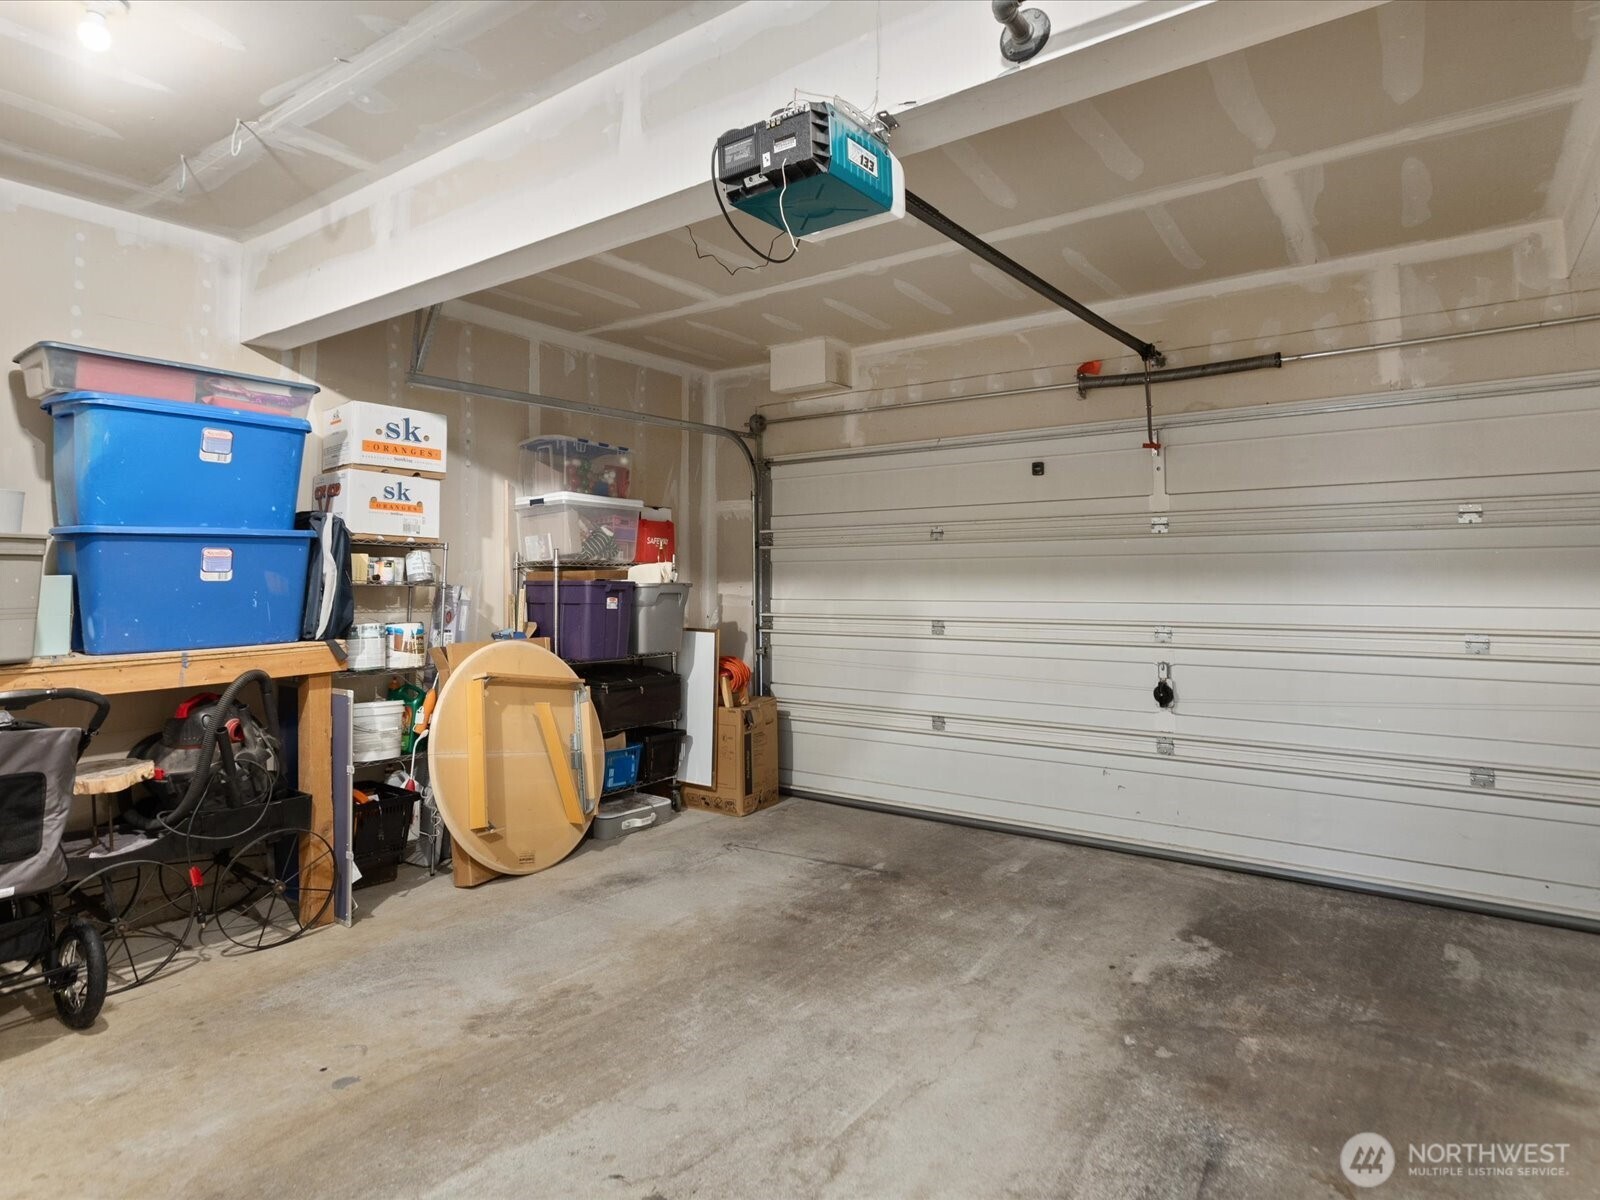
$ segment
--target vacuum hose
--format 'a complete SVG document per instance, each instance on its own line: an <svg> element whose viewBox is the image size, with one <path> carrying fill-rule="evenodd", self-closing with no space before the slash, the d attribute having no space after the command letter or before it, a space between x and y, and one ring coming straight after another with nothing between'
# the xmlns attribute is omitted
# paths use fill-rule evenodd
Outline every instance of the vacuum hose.
<svg viewBox="0 0 1600 1200"><path fill-rule="evenodd" d="M204 721L205 734L198 750L197 766L186 792L173 809L144 821L134 812L126 814L132 823L148 829L171 826L191 814L206 794L212 778L219 734L226 737L226 713L230 711L240 691L251 682L256 682L260 687L265 708L265 715L276 738L277 730L274 689L270 675L259 669L252 669L242 674L230 683L211 709L211 718Z"/></svg>

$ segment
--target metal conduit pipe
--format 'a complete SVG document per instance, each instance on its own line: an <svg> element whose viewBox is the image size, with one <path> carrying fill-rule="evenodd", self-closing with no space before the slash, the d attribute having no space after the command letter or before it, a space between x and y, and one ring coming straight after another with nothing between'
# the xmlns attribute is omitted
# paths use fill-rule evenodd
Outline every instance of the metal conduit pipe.
<svg viewBox="0 0 1600 1200"><path fill-rule="evenodd" d="M809 413L766 417L767 426L822 420L844 416L870 415L917 408L1062 391L1078 386L1079 380L1056 383L999 389L861 408L833 409ZM1286 363L1451 341L1496 334L1520 332L1600 321L1600 312L1486 329L1481 329L1296 354L1281 355L1281 362ZM1141 370L1124 375L1105 377L1086 377L1097 381L1094 386L1134 386L1143 384L1145 374ZM1103 383L1102 379L1127 379L1127 384ZM1152 372L1152 381L1160 381L1160 372Z"/></svg>
<svg viewBox="0 0 1600 1200"><path fill-rule="evenodd" d="M1276 367L1287 363L1454 341L1495 334L1529 331L1600 320L1599 313L1571 317L1557 318L1489 329L1476 329L1379 343L1286 355L1277 353L1198 365L1149 372L1150 383L1169 382ZM1145 383L1145 371L1139 371L1110 376L1079 376L1077 382L1080 394L1106 387L1135 386Z"/></svg>
<svg viewBox="0 0 1600 1200"><path fill-rule="evenodd" d="M765 587L760 531L767 522L762 503L761 470L756 456L741 431L711 424L501 388L466 381L426 375L413 370L407 373L408 383L419 388L487 397L536 407L602 417L673 429L726 439L738 447L751 476L753 577L752 596L757 609ZM756 695L767 695L766 635L757 612L752 619L752 634L755 650L754 676Z"/></svg>
<svg viewBox="0 0 1600 1200"><path fill-rule="evenodd" d="M1600 312L1575 316L1549 319L1496 328L1466 330L1443 334L1351 347L1338 348L1283 356L1283 362L1307 361L1350 354L1454 341L1495 334L1521 332L1580 324L1600 320Z"/></svg>

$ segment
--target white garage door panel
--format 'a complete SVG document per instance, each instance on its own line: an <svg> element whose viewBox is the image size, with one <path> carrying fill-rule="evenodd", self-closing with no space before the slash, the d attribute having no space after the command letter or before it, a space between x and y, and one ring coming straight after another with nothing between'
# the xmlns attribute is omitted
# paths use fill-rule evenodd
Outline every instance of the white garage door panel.
<svg viewBox="0 0 1600 1200"><path fill-rule="evenodd" d="M771 683L784 711L790 786L854 799L1600 921L1600 387L1570 385L1464 398L1208 417L1163 433L1163 463L1126 455L1129 433L1045 437L777 466L774 479ZM1179 703L1164 712L1151 699L1158 661L1169 664ZM1461 523L1460 504L1482 501L1481 522ZM1171 533L1151 532L1152 512L1165 518Z"/></svg>
<svg viewBox="0 0 1600 1200"><path fill-rule="evenodd" d="M1488 677L1465 662L1343 659L1330 671L1284 654L1235 655L1185 650L1168 658L1180 701L1174 713L1161 712L1151 701L1156 676L1147 654L1090 648L1076 658L1058 648L1032 656L975 645L927 645L921 654L862 642L845 651L792 644L780 636L776 645L784 660L785 701L812 704L846 704L872 713L893 712L1025 722L1029 730L1106 731L1166 736L1181 713L1186 744L1226 743L1298 746L1369 759L1373 771L1401 770L1426 747L1430 761L1456 765L1455 778L1464 785L1472 768L1581 774L1582 779L1550 782L1553 792L1600 800L1600 783L1587 780L1595 765L1595 672L1569 666L1524 668L1549 674L1547 681Z"/></svg>
<svg viewBox="0 0 1600 1200"><path fill-rule="evenodd" d="M786 485L785 508L775 516L781 523L829 514L873 513L874 520L894 521L896 512L923 516L931 512L978 504L992 517L994 506L1019 506L1007 515L1025 515L1029 505L1053 504L1093 511L1097 500L1141 500L1148 494L1148 456L1121 436L1101 436L1060 443L1021 456L1014 446L985 447L956 460L932 451L881 458L878 473L865 479L854 463L818 464ZM1032 461L1045 461L1046 474L1036 477L1031 474Z"/></svg>
<svg viewBox="0 0 1600 1200"><path fill-rule="evenodd" d="M1600 529L1545 531L1458 529L1453 520L1448 531L1377 538L1351 535L1237 538L1153 536L1082 543L964 544L950 537L894 546L853 546L840 535L832 547L787 551L784 534L776 537L780 587L774 603L796 612L855 602L853 612L891 617L908 611L937 616L994 617L996 603L1013 612L1063 619L1105 618L1137 606L1142 613L1205 615L1214 606L1268 610L1315 606L1340 617L1336 624L1384 627L1392 623L1390 608L1414 608L1409 621L1436 624L1435 603L1465 611L1514 616L1550 607L1561 608L1587 632L1600 632L1600 613L1594 608L1593 575L1572 574L1572 560L1600 551ZM1069 589L1073 602L1104 605L1094 613L1059 608L1061 589ZM1529 588L1537 586L1540 603L1530 606Z"/></svg>
<svg viewBox="0 0 1600 1200"><path fill-rule="evenodd" d="M994 762L981 743L944 746L888 742L845 728L817 728L797 715L790 720L794 746L785 759L831 765L785 771L785 787L882 803L917 811L1071 834L1096 840L1398 889L1589 918L1600 903L1600 832L1592 809L1499 798L1495 809L1449 808L1407 801L1408 792L1376 784L1327 784L1305 791L1311 781L1255 772L1228 774L1174 760L1170 775L1111 756L1047 759L1007 755L1007 789L992 795Z"/></svg>
<svg viewBox="0 0 1600 1200"><path fill-rule="evenodd" d="M1269 422L1242 436L1240 428L1182 428L1162 437L1171 452L1165 482L1170 494L1225 493L1247 481L1251 490L1288 489L1369 484L1453 482L1466 487L1468 498L1488 480L1592 471L1595 445L1600 445L1600 416L1580 390L1548 396L1524 397L1516 414L1507 414L1503 399L1302 416Z"/></svg>

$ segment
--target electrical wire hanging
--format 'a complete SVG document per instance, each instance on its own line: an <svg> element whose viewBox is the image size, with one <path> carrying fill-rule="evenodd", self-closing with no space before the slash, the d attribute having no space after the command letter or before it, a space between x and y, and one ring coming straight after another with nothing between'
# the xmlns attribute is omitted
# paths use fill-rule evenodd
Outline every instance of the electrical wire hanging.
<svg viewBox="0 0 1600 1200"><path fill-rule="evenodd" d="M698 257L712 259L730 275L736 274L738 270L758 270L765 266L785 263L794 258L798 250L798 242L788 225L783 208L783 199L787 189L786 166L783 170L784 182L779 195L779 212L785 228L774 236L765 253L746 238L733 222L723 197L720 183L717 177L717 149L714 145L711 156L711 182L719 209L728 227L745 247L762 260L760 264L742 264L731 267L718 256L701 250L691 227L688 231ZM773 257L770 252L780 236L788 234L791 244L790 252L782 257Z"/></svg>

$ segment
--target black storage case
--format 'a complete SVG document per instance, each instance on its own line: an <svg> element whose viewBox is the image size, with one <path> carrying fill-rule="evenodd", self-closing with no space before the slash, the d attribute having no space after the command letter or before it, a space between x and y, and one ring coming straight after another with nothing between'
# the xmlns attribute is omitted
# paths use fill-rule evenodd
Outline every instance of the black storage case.
<svg viewBox="0 0 1600 1200"><path fill-rule="evenodd" d="M681 714L682 697L680 677L675 673L641 665L623 664L586 665L574 663L574 669L587 683L603 730L607 735L643 726L661 725L677 720Z"/></svg>
<svg viewBox="0 0 1600 1200"><path fill-rule="evenodd" d="M359 789L374 797L370 802L353 806L354 820L352 836L352 850L355 863L362 874L355 887L394 880L405 853L408 833L411 826L417 793L384 783L359 785Z"/></svg>
<svg viewBox="0 0 1600 1200"><path fill-rule="evenodd" d="M646 727L629 731L628 738L629 743L643 745L639 777L640 785L676 779L681 744L686 735L685 730L669 727Z"/></svg>

